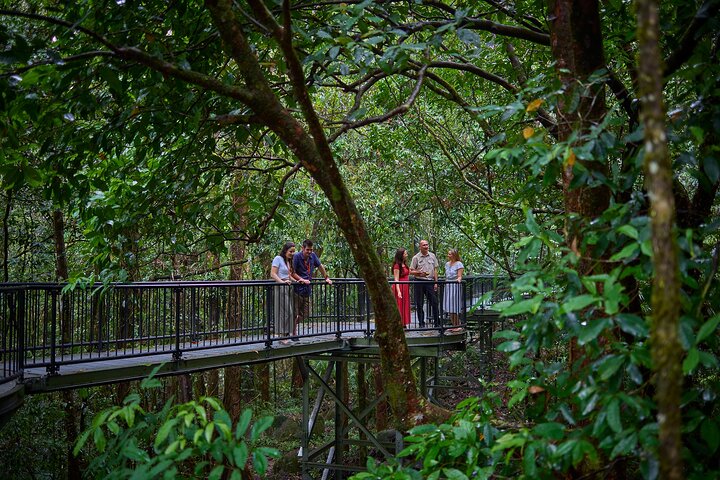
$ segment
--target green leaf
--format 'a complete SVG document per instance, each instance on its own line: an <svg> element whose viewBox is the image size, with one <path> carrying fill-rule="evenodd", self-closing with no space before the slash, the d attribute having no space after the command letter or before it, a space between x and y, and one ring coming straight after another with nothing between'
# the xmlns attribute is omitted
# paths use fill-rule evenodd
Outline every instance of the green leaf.
<svg viewBox="0 0 720 480"><path fill-rule="evenodd" d="M211 471L208 477L208 480L220 480L222 476L223 472L225 468L223 465L218 465Z"/></svg>
<svg viewBox="0 0 720 480"><path fill-rule="evenodd" d="M252 411L249 409L245 409L242 413L240 418L236 427L235 438L239 440L244 436L246 431L249 426L252 415Z"/></svg>
<svg viewBox="0 0 720 480"><path fill-rule="evenodd" d="M178 421L176 418L172 418L164 423L158 431L154 444L155 449L158 450L160 449L160 446L165 440Z"/></svg>
<svg viewBox="0 0 720 480"><path fill-rule="evenodd" d="M715 184L720 178L720 163L716 157L708 156L703 159L703 168L705 173L710 181L711 184Z"/></svg>
<svg viewBox="0 0 720 480"><path fill-rule="evenodd" d="M610 326L611 321L607 318L602 318L598 319L590 319L586 321L587 325L582 326L580 333L578 336L578 344L582 346L596 339L601 332Z"/></svg>
<svg viewBox="0 0 720 480"><path fill-rule="evenodd" d="M618 228L617 231L635 240L638 240L639 236L637 229L633 226L629 224L625 224Z"/></svg>
<svg viewBox="0 0 720 480"><path fill-rule="evenodd" d="M445 468L444 467L443 472L448 480L468 480L468 478L464 473L459 470L452 468Z"/></svg>
<svg viewBox="0 0 720 480"><path fill-rule="evenodd" d="M578 310L581 310L590 305L597 302L598 298L594 296L585 294L572 297L566 302L562 304L562 310L566 313Z"/></svg>
<svg viewBox="0 0 720 480"><path fill-rule="evenodd" d="M250 437L251 441L256 441L264 431L268 429L272 425L274 418L271 416L266 416L261 418L256 421L252 428Z"/></svg>
<svg viewBox="0 0 720 480"><path fill-rule="evenodd" d="M528 445L523 454L523 467L525 476L529 478L536 478L537 474L536 453L535 445L531 444L532 445Z"/></svg>
<svg viewBox="0 0 720 480"><path fill-rule="evenodd" d="M268 463L266 456L260 452L254 450L252 454L253 465L254 469L259 473L260 477L263 477L267 469Z"/></svg>
<svg viewBox="0 0 720 480"><path fill-rule="evenodd" d="M209 422L205 427L204 432L204 437L207 442L207 443L211 443L212 437L214 430L214 424L213 422Z"/></svg>
<svg viewBox="0 0 720 480"><path fill-rule="evenodd" d="M616 444L611 453L611 459L621 455L626 455L634 448L637 443L637 433L631 433L623 438Z"/></svg>
<svg viewBox="0 0 720 480"><path fill-rule="evenodd" d="M613 262L628 258L634 255L638 249L640 247L638 243L631 243L627 245L619 252L610 257L609 261Z"/></svg>
<svg viewBox="0 0 720 480"><path fill-rule="evenodd" d="M515 341L508 341L502 343L498 345L497 350L501 352L513 352L519 350L522 346L521 342Z"/></svg>
<svg viewBox="0 0 720 480"><path fill-rule="evenodd" d="M649 335L649 330L644 320L639 316L631 314L622 313L615 316L615 322L623 331L636 337L645 338Z"/></svg>
<svg viewBox="0 0 720 480"><path fill-rule="evenodd" d="M717 328L720 321L720 314L719 314L712 317L703 324L698 332L696 340L696 344L698 344L710 336Z"/></svg>
<svg viewBox="0 0 720 480"><path fill-rule="evenodd" d="M507 433L496 440L496 444L492 446L492 451L498 451L510 449L516 447L523 446L527 442L527 438L520 434L511 433Z"/></svg>
<svg viewBox="0 0 720 480"><path fill-rule="evenodd" d="M146 475L144 478L156 478L173 464L173 461L169 459L165 459L159 461Z"/></svg>
<svg viewBox="0 0 720 480"><path fill-rule="evenodd" d="M93 436L93 440L98 451L104 452L106 445L106 438L102 429L103 428L98 428L94 430Z"/></svg>
<svg viewBox="0 0 720 480"><path fill-rule="evenodd" d="M600 377L604 382L614 375L617 370L621 367L625 360L625 357L620 355L609 355L604 358L598 363L598 372L600 375Z"/></svg>
<svg viewBox="0 0 720 480"><path fill-rule="evenodd" d="M701 426L701 436L711 450L707 453L714 454L720 445L720 431L717 422L713 419L709 417L706 417Z"/></svg>
<svg viewBox="0 0 720 480"><path fill-rule="evenodd" d="M616 433L620 433L622 430L622 425L620 415L620 403L618 399L614 398L609 402L607 409L607 420L608 424L612 430Z"/></svg>
<svg viewBox="0 0 720 480"><path fill-rule="evenodd" d="M720 368L720 363L715 355L709 352L704 351L700 351L700 361L706 368L715 369Z"/></svg>
<svg viewBox="0 0 720 480"><path fill-rule="evenodd" d="M38 187L43 184L43 180L39 170L29 165L24 165L22 168L25 182L32 187Z"/></svg>
<svg viewBox="0 0 720 480"><path fill-rule="evenodd" d="M562 439L564 436L564 425L560 423L554 422L549 422L543 423L537 425L533 428L533 432L538 436L545 439L556 440L556 441Z"/></svg>
<svg viewBox="0 0 720 480"><path fill-rule="evenodd" d="M233 450L233 459L235 463L235 466L242 469L245 465L247 461L248 457L248 448L246 442L242 442L237 446Z"/></svg>
<svg viewBox="0 0 720 480"><path fill-rule="evenodd" d="M699 362L700 358L699 352L697 348L694 347L689 350L688 354L684 360L682 365L683 369L683 373L687 375L693 371L697 366Z"/></svg>
<svg viewBox="0 0 720 480"><path fill-rule="evenodd" d="M513 303L512 305L505 309L501 311L501 316L509 316L521 314L526 313L536 313L538 309L544 298L542 295L536 295L535 297L517 302Z"/></svg>
<svg viewBox="0 0 720 480"><path fill-rule="evenodd" d="M80 451L86 443L89 436L92 431L88 429L84 432L82 434L78 439L73 450L73 455L76 456L78 455Z"/></svg>
<svg viewBox="0 0 720 480"><path fill-rule="evenodd" d="M503 330L493 333L493 339L505 339L514 340L520 337L521 333L513 330Z"/></svg>
<svg viewBox="0 0 720 480"><path fill-rule="evenodd" d="M597 461L597 452L595 448L591 443L586 440L579 440L574 446L572 450L572 457L573 465L578 466L586 455L589 459L589 464L595 464Z"/></svg>

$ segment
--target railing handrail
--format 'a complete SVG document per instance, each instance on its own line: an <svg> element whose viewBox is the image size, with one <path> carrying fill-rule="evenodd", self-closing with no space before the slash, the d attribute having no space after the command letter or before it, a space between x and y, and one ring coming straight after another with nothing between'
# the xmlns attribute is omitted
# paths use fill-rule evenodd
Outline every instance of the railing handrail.
<svg viewBox="0 0 720 480"><path fill-rule="evenodd" d="M173 281L95 284L65 291L66 283L0 283L0 333L3 337L0 347L0 383L16 377L26 368L44 366L53 374L61 365L125 357L172 353L179 359L183 352L251 343L264 344L268 348L281 339L333 334L339 338L342 333L359 332L369 337L374 332L372 307L364 280L356 278L333 278L333 285L327 285L323 278L312 281L311 314L299 331L280 331L282 301L290 302L292 288L271 280ZM466 313L489 288L497 283L496 277L489 275L464 276L457 301L461 303L460 316L464 325ZM433 315L446 317L442 294L448 284L458 283L439 278L437 298L439 305ZM424 284L426 280L388 281L392 284ZM436 317L428 329L447 329ZM421 320L410 328L424 328Z"/></svg>

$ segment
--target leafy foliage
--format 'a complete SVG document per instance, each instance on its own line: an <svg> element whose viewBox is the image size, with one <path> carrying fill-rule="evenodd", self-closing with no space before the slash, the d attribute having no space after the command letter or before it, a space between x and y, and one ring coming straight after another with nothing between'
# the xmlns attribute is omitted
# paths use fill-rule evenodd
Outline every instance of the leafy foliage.
<svg viewBox="0 0 720 480"><path fill-rule="evenodd" d="M140 396L134 392L126 397L122 406L115 406L98 413L93 420L91 426L80 436L74 450L75 455L81 453L90 440L94 450L87 471L94 478L122 479L143 478L208 478L212 479L229 478L235 479L250 478L250 465L262 477L268 468L268 458L277 458L280 454L276 449L256 445L263 432L272 425L273 417L261 417L251 424L252 411L245 409L235 426L218 400L211 397L205 397L183 404L174 404L172 397L158 413L142 409ZM160 382L151 376L141 383L141 389L160 388Z"/></svg>

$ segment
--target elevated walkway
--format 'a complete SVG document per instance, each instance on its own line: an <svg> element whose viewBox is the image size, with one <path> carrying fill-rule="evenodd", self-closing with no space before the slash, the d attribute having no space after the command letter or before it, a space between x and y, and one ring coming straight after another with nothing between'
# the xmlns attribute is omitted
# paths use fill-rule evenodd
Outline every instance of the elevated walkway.
<svg viewBox="0 0 720 480"><path fill-rule="evenodd" d="M64 284L0 284L0 417L4 418L21 404L24 395L119 382L143 378L160 365L159 375L175 375L235 365L241 365L293 357L360 352L376 356L378 348L374 338L374 316L364 281L357 279L335 279L331 286L321 282L313 284L309 319L298 325L293 337L299 339L287 345L281 342L290 338L278 335L277 299L291 290L268 281L220 282L161 282L90 286L84 289L64 290ZM452 332L442 301L445 284L441 280L438 293L440 318L437 325L428 317L427 326L422 328L414 312L405 334L413 357L437 357L442 351L465 348L466 332ZM487 319L495 317L486 307L490 304L488 293L498 282L491 276L467 278L458 298L460 323L487 338Z"/></svg>

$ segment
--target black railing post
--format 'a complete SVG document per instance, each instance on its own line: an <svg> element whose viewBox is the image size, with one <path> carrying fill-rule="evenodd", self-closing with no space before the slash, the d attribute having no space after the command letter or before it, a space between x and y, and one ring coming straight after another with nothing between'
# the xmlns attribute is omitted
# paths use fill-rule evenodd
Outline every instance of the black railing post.
<svg viewBox="0 0 720 480"><path fill-rule="evenodd" d="M336 322L336 338L339 339L342 337L341 326L341 307L340 309L341 301L341 285L334 285L335 306ZM323 288L329 288L326 282ZM331 294L333 291L331 289Z"/></svg>
<svg viewBox="0 0 720 480"><path fill-rule="evenodd" d="M365 331L366 338L370 338L372 334L371 330L370 321L370 301L367 286L363 280L361 284L362 286L363 298L365 306L366 328L366 333Z"/></svg>
<svg viewBox="0 0 720 480"><path fill-rule="evenodd" d="M59 370L59 366L57 365L56 352L57 315L57 291L51 287L51 325L50 364L47 368L48 374L56 374Z"/></svg>
<svg viewBox="0 0 720 480"><path fill-rule="evenodd" d="M461 295L460 304L463 307L461 311L462 317L460 320L461 325L466 328L467 326L467 303L466 298L467 300L466 290L467 284L466 280L462 280L461 285Z"/></svg>
<svg viewBox="0 0 720 480"><path fill-rule="evenodd" d="M190 328L190 340L192 344L198 342L199 336L197 332L197 329L199 321L199 313L196 302L197 302L196 293L196 287L190 287L190 310L189 314Z"/></svg>
<svg viewBox="0 0 720 480"><path fill-rule="evenodd" d="M26 316L25 307L26 302L25 295L25 288L18 290L17 319L17 332L16 330L18 348L17 351L18 358L17 359L17 372L22 380L24 376L25 356L25 320Z"/></svg>
<svg viewBox="0 0 720 480"><path fill-rule="evenodd" d="M181 287L175 287L175 350L172 355L173 360L177 361L181 360L182 356L180 345L180 334L181 312L180 304L181 296Z"/></svg>
<svg viewBox="0 0 720 480"><path fill-rule="evenodd" d="M265 287L266 306L265 337L266 335L265 343L266 349L272 348L273 340L272 342L271 325L276 325L274 307L274 297L277 292L275 290L275 285L272 284ZM280 293L281 295L285 292Z"/></svg>

